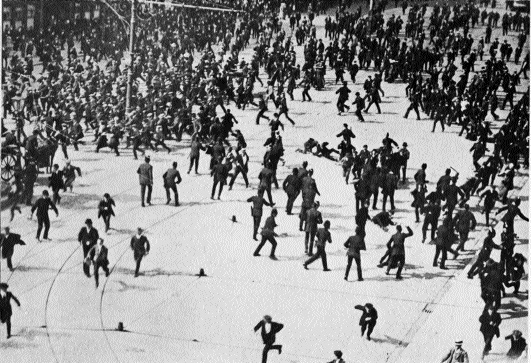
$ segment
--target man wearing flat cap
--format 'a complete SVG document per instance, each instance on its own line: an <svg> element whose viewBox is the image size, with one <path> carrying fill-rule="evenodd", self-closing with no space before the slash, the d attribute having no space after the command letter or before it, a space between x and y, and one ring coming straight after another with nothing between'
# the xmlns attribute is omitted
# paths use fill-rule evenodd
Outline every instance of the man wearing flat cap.
<svg viewBox="0 0 531 363"><path fill-rule="evenodd" d="M469 363L469 360L467 352L462 348L463 341L461 340L456 340L455 345L455 347L450 350L443 358L440 363Z"/></svg>

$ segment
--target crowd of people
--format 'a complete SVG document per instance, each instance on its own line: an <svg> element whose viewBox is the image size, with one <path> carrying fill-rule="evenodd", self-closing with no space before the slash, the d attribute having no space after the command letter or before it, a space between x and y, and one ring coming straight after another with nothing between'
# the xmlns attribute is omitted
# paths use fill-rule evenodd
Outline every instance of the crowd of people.
<svg viewBox="0 0 531 363"><path fill-rule="evenodd" d="M95 20L58 23L39 33L11 32L12 50L3 52L4 118L14 118L14 129L2 124L3 148L13 146L25 149L26 169L17 171L10 200L12 220L20 202L32 205L31 213L37 212L38 223L37 240L47 240L50 227L49 208L59 214L60 191L71 189L82 170L68 162L62 170L50 161L52 198L47 190L34 202L33 189L39 169L37 158L43 147L58 146L68 160L68 146L93 145L95 153L108 147L119 157L130 147L134 158L147 150L158 151L158 145L171 153L175 142L190 145L188 174L197 170L201 154L210 155L211 199L221 199L225 184L230 191L240 173L249 188L249 158L245 136L235 125L245 120L237 120L229 107L257 108L256 125L264 118L272 131L266 140L257 190L246 202L252 203L252 239L257 240L265 205L272 208L260 232L261 240L254 253L257 258L267 242L271 243L270 258L276 259L278 202L273 202L273 187L283 189L287 196L285 211L290 216L300 194L299 231L304 233L305 270L319 258L324 271L328 271L326 244L332 243L331 220L323 220L314 171L306 161L281 182L277 177L278 164L284 165L283 134L291 132L281 120L296 124L288 112L296 88L302 88L302 102L313 102L309 91L324 89L328 72L334 73L338 114L350 114L350 83L354 84L359 70L375 71L363 82L363 91L356 91L352 104L355 117L362 123L373 104L380 114L384 83L404 83L409 104L405 118L413 111L419 120L422 113L442 129L456 127L473 143L471 151L475 176L463 182L451 167L435 184L426 179L427 162L414 175L411 209L417 223L422 222L422 243L426 241L428 228L435 248L433 266L445 270L449 251L456 259L465 248L470 232L483 224L488 234L467 276L479 275L485 308L479 320L486 344L482 355L488 355L502 320L498 312L506 287L518 294L526 257L515 252L514 218L529 219L519 210L520 200L510 196L519 169L529 167L529 87L518 100L516 89L529 69L529 51L522 57L529 30L529 15L518 12L502 15L472 1L452 6L402 2L402 16L386 16L387 0L380 1L365 15L361 6L351 12L352 2L313 1L305 8L301 1L226 1L221 3L238 9L221 17L214 10L155 7L147 11L136 32L131 62L123 63L128 41L123 23L106 17ZM407 143L400 144L387 133L379 146L366 144L359 152L351 143L356 136L348 124L335 136L341 140L336 149L310 138L300 151L339 163L347 185L352 175L356 202L355 231L344 243L347 257L344 279L348 281L352 262L356 261L358 281L364 281L361 257L365 247L368 220L385 230L395 227L378 266L400 279L406 262L405 243L414 231L393 222L396 189L407 188L409 151ZM107 247L89 218L77 237L83 248L83 272L89 278L91 264L97 288L100 268L109 276ZM267 316L253 330L260 330L264 343L263 363L271 349L283 352L274 335L284 327ZM150 206L154 175L148 155L138 169L142 207ZM183 181L176 162L163 175L168 204L180 205L177 185ZM136 265L135 277L140 276L141 259L150 252L150 243L139 226L130 243ZM363 312L360 326L369 340L378 316L372 303L355 307ZM103 218L108 231L116 202L106 192L98 206L98 216ZM313 19L333 3L336 13L325 18L325 38L330 38L328 47L318 35ZM507 41L491 40L492 29L502 27L504 35L519 34L515 52ZM515 347L508 355L519 358L526 346L517 330L508 338ZM24 243L7 229L2 238L3 251L10 245L9 268L14 245ZM505 227L498 245L490 217L495 209ZM472 197L483 203L484 225L471 210ZM471 29L487 24L484 38L472 38ZM503 93L501 108L511 107L505 121L496 114ZM130 110L126 110L127 85L131 78ZM500 262L491 259L491 249L501 249ZM241 52L252 46L251 59L244 59ZM303 47L303 59L297 59L295 47ZM28 137L23 129L29 122L34 130ZM266 89L265 95L255 88L257 82ZM500 127L494 132L489 114ZM11 294L0 310L7 311ZM335 352L337 362L342 361L342 352ZM463 356L461 347L451 352ZM33 62L36 56L40 62L38 70ZM286 18L290 30L281 24Z"/></svg>

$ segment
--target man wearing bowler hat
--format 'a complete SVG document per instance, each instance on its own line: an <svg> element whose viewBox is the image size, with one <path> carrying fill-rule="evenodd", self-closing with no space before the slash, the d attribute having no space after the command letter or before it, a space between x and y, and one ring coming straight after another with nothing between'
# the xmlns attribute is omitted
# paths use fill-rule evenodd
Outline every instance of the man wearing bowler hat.
<svg viewBox="0 0 531 363"><path fill-rule="evenodd" d="M89 252L92 248L96 245L99 238L99 234L97 230L93 227L93 223L91 219L86 219L85 226L81 228L80 232L78 234L78 242L82 244L84 262L86 260ZM83 263L83 270L86 276L90 278L90 265Z"/></svg>

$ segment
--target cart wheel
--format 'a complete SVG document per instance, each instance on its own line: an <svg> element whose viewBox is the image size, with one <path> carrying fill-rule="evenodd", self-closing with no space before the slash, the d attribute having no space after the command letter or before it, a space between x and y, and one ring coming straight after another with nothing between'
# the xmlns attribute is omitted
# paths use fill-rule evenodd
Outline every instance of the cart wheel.
<svg viewBox="0 0 531 363"><path fill-rule="evenodd" d="M13 155L5 155L1 160L1 179L6 182L10 181L14 176L15 171L16 161Z"/></svg>

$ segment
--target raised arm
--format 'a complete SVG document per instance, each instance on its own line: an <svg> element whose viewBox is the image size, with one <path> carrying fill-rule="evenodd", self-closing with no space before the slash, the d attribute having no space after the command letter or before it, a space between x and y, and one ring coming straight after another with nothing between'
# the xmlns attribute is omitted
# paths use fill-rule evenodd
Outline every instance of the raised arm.
<svg viewBox="0 0 531 363"><path fill-rule="evenodd" d="M11 296L12 298L20 308L21 305L20 302L17 297L15 297L11 292Z"/></svg>

